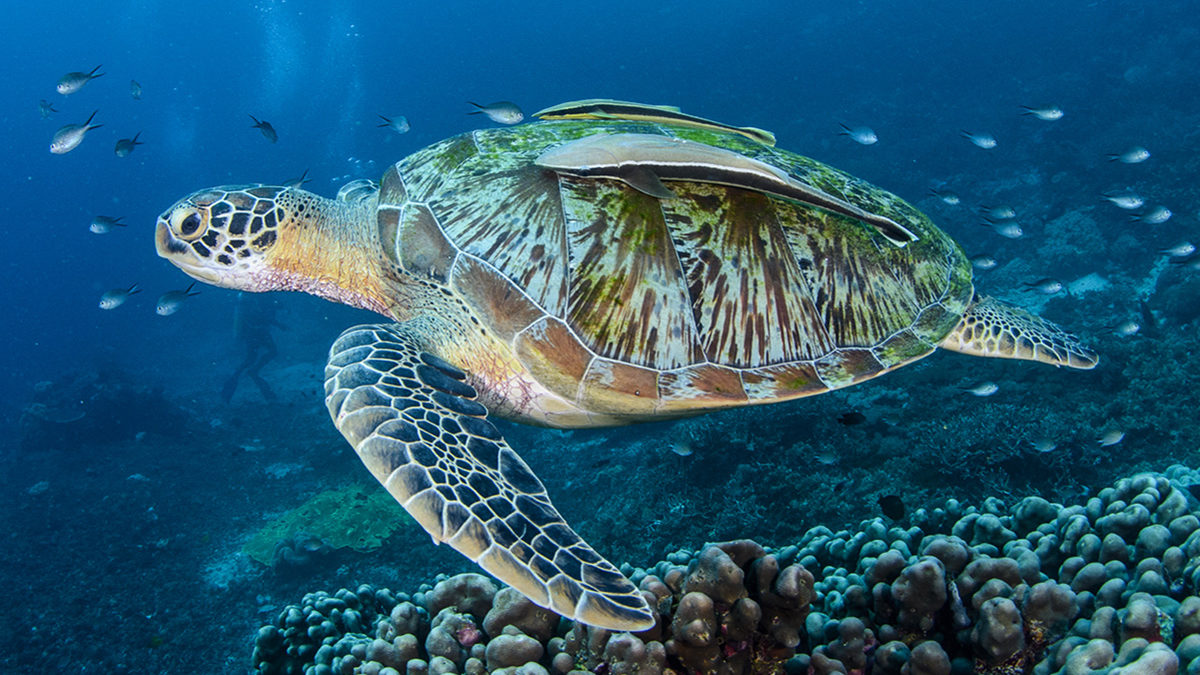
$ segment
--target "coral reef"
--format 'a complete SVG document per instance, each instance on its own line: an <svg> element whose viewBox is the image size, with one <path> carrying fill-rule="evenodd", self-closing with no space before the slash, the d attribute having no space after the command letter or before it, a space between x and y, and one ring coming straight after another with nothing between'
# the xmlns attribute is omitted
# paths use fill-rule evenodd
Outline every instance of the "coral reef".
<svg viewBox="0 0 1200 675"><path fill-rule="evenodd" d="M1200 482L1200 474L1177 464L1162 474L1143 473L1117 482L1081 504L1061 505L1031 495L1007 507L994 497L975 507L949 500L941 507L914 511L910 527L886 526L880 518L861 522L857 531L812 527L797 544L771 551L748 539L708 545L697 551L679 550L648 570L623 566L660 615L655 627L640 633L615 633L566 621L478 574L457 574L411 595L368 587L307 595L301 604L288 607L258 633L253 658L257 673L349 674L508 673L787 673L982 674L1167 673L1200 671L1200 520L1192 511L1187 487Z"/></svg>
<svg viewBox="0 0 1200 675"><path fill-rule="evenodd" d="M349 548L359 551L376 550L392 532L412 520L386 491L353 483L347 486L318 493L301 505L268 524L246 543L242 551L260 563L270 566L303 566L313 557L334 549Z"/></svg>

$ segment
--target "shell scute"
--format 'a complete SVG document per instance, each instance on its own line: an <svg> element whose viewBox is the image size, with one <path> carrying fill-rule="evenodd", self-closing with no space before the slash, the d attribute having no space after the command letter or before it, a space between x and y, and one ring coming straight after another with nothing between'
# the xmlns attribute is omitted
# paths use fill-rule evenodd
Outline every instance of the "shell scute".
<svg viewBox="0 0 1200 675"><path fill-rule="evenodd" d="M660 400L659 411L664 413L681 412L698 409L717 408L745 404L749 399L738 372L728 367L704 364L668 371L659 374L658 387Z"/></svg>
<svg viewBox="0 0 1200 675"><path fill-rule="evenodd" d="M521 288L548 312L556 316L565 315L569 274L558 182L554 175L532 166L499 170L473 179L471 191L442 192L428 202L450 240L461 250L488 262Z"/></svg>
<svg viewBox="0 0 1200 675"><path fill-rule="evenodd" d="M546 314L510 280L471 256L460 256L454 266L452 274L452 287L487 327L502 341L511 342L517 334Z"/></svg>
<svg viewBox="0 0 1200 675"><path fill-rule="evenodd" d="M830 389L821 379L815 366L810 362L797 362L752 369L743 372L741 377L747 396L751 402L763 402L810 395L826 392Z"/></svg>
<svg viewBox="0 0 1200 675"><path fill-rule="evenodd" d="M577 401L580 406L590 411L651 416L655 413L659 402L658 385L658 371L652 369L603 358L596 358L591 363L584 377Z"/></svg>
<svg viewBox="0 0 1200 675"><path fill-rule="evenodd" d="M830 353L813 363L821 379L832 388L840 388L869 378L884 372L885 368L871 349L859 348L843 348Z"/></svg>
<svg viewBox="0 0 1200 675"><path fill-rule="evenodd" d="M682 284L683 274L676 256L670 255L672 244L658 199L643 194L627 195L625 186L617 181L562 178L562 208L565 215L568 254L574 265L566 319L599 355L660 369L678 368L703 359L689 312L690 301Z"/></svg>
<svg viewBox="0 0 1200 675"><path fill-rule="evenodd" d="M425 201L436 192L442 189L447 182L457 184L461 179L457 170L480 152L469 134L463 134L437 143L400 161L395 167L406 188L407 198L418 201Z"/></svg>
<svg viewBox="0 0 1200 675"><path fill-rule="evenodd" d="M446 237L429 207L422 204L409 204L404 210L400 223L396 241L396 246L400 264L408 272L422 278L430 278L443 283L447 281L450 269L459 251Z"/></svg>
<svg viewBox="0 0 1200 675"><path fill-rule="evenodd" d="M519 333L513 341L515 354L526 367L534 378L548 389L569 401L574 401L594 354L575 337L565 323L552 317L544 317Z"/></svg>

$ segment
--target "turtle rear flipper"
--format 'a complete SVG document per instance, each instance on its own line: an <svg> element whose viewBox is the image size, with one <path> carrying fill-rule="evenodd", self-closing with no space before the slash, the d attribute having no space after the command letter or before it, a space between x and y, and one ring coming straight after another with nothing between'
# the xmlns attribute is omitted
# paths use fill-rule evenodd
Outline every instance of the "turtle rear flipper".
<svg viewBox="0 0 1200 675"><path fill-rule="evenodd" d="M586 624L616 630L647 630L655 620L642 594L610 563L601 557L567 525L551 503L541 482L486 418L487 410L476 401L476 391L464 381L467 374L422 349L421 331L398 324L359 325L344 332L332 346L325 374L326 404L335 423L368 468L436 542L446 542L502 581L511 585L535 603Z"/></svg>
<svg viewBox="0 0 1200 675"><path fill-rule="evenodd" d="M1056 325L1020 308L1009 305L989 297L975 299L956 326L944 339L939 346L944 349L979 356L1031 360L1058 366L1066 366L1079 369L1092 369L1099 363L1099 356L1081 343L1079 339Z"/></svg>

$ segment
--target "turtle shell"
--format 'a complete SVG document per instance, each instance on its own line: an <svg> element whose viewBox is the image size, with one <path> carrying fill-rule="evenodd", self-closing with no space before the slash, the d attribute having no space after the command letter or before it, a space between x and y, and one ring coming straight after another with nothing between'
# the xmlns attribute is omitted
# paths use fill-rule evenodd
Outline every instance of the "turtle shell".
<svg viewBox="0 0 1200 675"><path fill-rule="evenodd" d="M397 163L382 177L378 223L388 257L409 273L448 287L544 386L587 411L634 416L676 414L818 394L871 377L929 354L960 319L972 297L971 267L961 249L923 214L894 195L813 160L720 130L621 120L562 120L468 133L437 143ZM915 241L900 247L860 220L753 189L709 182L670 181L674 198L660 199L615 178L572 175L541 167L536 160L549 149L594 134L659 134L729 150L779 169L790 177L872 214L884 215L917 235Z"/></svg>

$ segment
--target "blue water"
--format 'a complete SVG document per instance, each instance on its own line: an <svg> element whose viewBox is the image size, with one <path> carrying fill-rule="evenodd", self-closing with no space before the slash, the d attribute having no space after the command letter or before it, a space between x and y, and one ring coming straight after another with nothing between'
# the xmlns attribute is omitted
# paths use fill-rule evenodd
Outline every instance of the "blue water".
<svg viewBox="0 0 1200 675"><path fill-rule="evenodd" d="M824 3L658 4L503 3L484 7L390 3L293 3L218 3L204 11L141 3L116 3L100 11L68 4L59 12L13 8L1 81L4 100L4 184L14 188L0 206L9 242L4 304L16 329L3 335L4 367L22 381L44 368L85 363L110 350L155 357L178 327L145 317L145 300L180 283L180 276L154 257L148 232L155 216L184 192L213 183L285 180L309 168L318 189L331 194L342 175L362 176L429 142L471 128L466 99L512 99L531 111L556 102L598 96L676 104L699 115L775 130L782 145L856 173L910 198L922 197L927 184L962 170L981 180L1037 165L1044 154L1071 174L1089 173L1094 192L1167 171L1172 159L1185 158L1183 118L1196 106L1183 55L1196 44L1187 3L1015 2L993 10L950 3L863 3L832 9ZM95 108L103 126L66 157L46 153L49 137L59 125L83 120ZM143 286L142 303L112 314L92 312L99 292L135 282ZM52 89L59 75L103 63L107 74L66 99ZM1154 167L1108 167L1102 156L1136 142L1154 148ZM834 135L839 121L871 125L884 140L862 148ZM1053 102L1068 111L1065 120L1044 124L1021 117L1017 106ZM122 215L133 227L104 238L85 229L94 214ZM1000 138L1000 148L985 153L956 137L959 128L986 129ZM376 113L408 115L412 132L399 137L374 127ZM249 112L273 122L282 137L274 147L249 128ZM145 145L123 160L112 155L114 141L141 131ZM36 113L40 97L52 101L61 112L44 121ZM127 94L131 77L144 85L145 98L136 102ZM198 320L219 301L211 293L191 314ZM1061 196L1090 206L1095 194Z"/></svg>
<svg viewBox="0 0 1200 675"><path fill-rule="evenodd" d="M0 371L6 375L0 414L8 429L0 446L6 503L17 529L5 534L7 589L43 587L41 560L60 550L77 556L104 521L113 559L41 594L39 614L19 613L18 626L62 633L66 646L97 637L115 642L106 653L68 646L52 657L17 650L14 669L59 664L68 672L167 672L190 652L166 631L148 628L129 641L71 626L81 598L102 574L105 597L83 600L125 613L187 615L186 601L123 609L120 582L153 586L166 563L129 556L160 543L201 594L205 562L271 513L280 514L303 498L287 481L317 490L326 460L351 477L356 460L321 416L319 378L327 341L366 314L298 296L279 296L281 356L264 371L287 405L265 406L247 381L230 409L213 393L233 366L233 292L206 287L174 316L156 316L154 299L190 281L153 252L155 217L188 191L215 184L284 181L308 169L314 191L330 196L349 178L377 178L388 164L429 143L486 124L466 101L512 100L528 113L566 100L602 97L676 105L695 115L773 130L781 146L856 174L919 205L973 254L985 252L1001 261L1000 275L977 278L980 290L1031 304L1080 333L1106 356L1100 370L1088 375L939 355L879 386L925 388L894 414L934 419L964 380L999 379L1011 402L1062 416L1027 421L1049 427L1076 454L1042 460L1073 491L1135 465L1192 457L1197 432L1182 421L1197 398L1186 385L1196 336L1195 273L1172 267L1139 303L1138 293L1164 248L1197 237L1199 112L1194 63L1200 44L1193 3L1113 1L975 2L338 3L286 2L175 4L141 2L26 4L7 7L0 89L3 266ZM103 413L118 431L81 438L69 429L30 438L27 409L44 381L79 399L78 378L97 374L129 404ZM720 464L704 471L685 467L669 454L654 465L718 487L741 466L772 467L809 461L794 437L763 433L757 444L699 447L695 455ZM247 604L229 612L250 632L230 628L202 658L201 672L243 668L257 604L292 601L314 581L304 577L285 593L265 582L237 593ZM998 402L957 399L954 405L980 428L962 432L978 445L1011 450L1042 431L998 430L977 407ZM1050 299L1011 292L1022 283L1052 276L1070 282L1094 273L1111 281L1109 290ZM1175 213L1164 225L1142 225L1099 196L1128 186ZM597 545L614 556L635 551L648 563L667 548L740 533L680 531L676 537ZM1008 241L983 228L973 208L1004 202L1015 206L1027 237ZM831 425L838 412L862 406L846 396L783 407L807 425ZM94 109L101 126L66 156L46 150L57 127L85 120ZM53 90L61 74L101 64L106 74L67 98ZM1124 458L1095 450L1092 435L1114 425L1131 429ZM260 464L318 463L257 492ZM136 283L144 290L114 312L96 307L102 292ZM916 453L937 435L895 432L890 457ZM871 126L881 140L866 147L837 134L840 123ZM643 462L617 436L605 443L629 475ZM1150 325L1132 342L1113 337L1110 327L1130 316ZM1021 106L1060 105L1066 117L1049 123L1021 115ZM1150 161L1130 166L1106 158L1135 144L1151 149ZM92 216L121 216L129 226L102 236L87 231ZM881 484L858 485L863 509L836 513L847 521L868 514ZM182 524L210 509L221 516L206 539ZM413 129L403 136L377 127L377 114L407 116ZM86 519L104 493L126 500L98 523ZM960 128L994 134L999 147L983 151L960 137ZM572 470L605 473L609 461L592 449ZM1046 225L1071 213L1094 222L1085 233ZM879 446L865 432L834 427L851 447ZM222 462L245 443L278 456ZM251 125L250 114L273 123L280 141L271 145ZM118 159L112 145L139 132L145 145ZM717 417L732 429L783 411ZM955 190L964 204L952 208L927 194L931 187ZM838 485L880 465L829 469ZM1013 462L1010 486L1037 483ZM179 525L157 516L145 526L146 510L179 513ZM153 398L169 402L162 414L137 412ZM36 103L44 97L60 112L41 120ZM205 606L202 622L217 622L219 597ZM159 491L139 502L142 480L147 475ZM551 432L513 431L529 444ZM129 96L130 78L143 85L142 101ZM1084 464L1102 464L1108 473L1082 473ZM427 567L459 564L444 556ZM309 376L286 370L307 363ZM613 477L616 488L639 481Z"/></svg>

